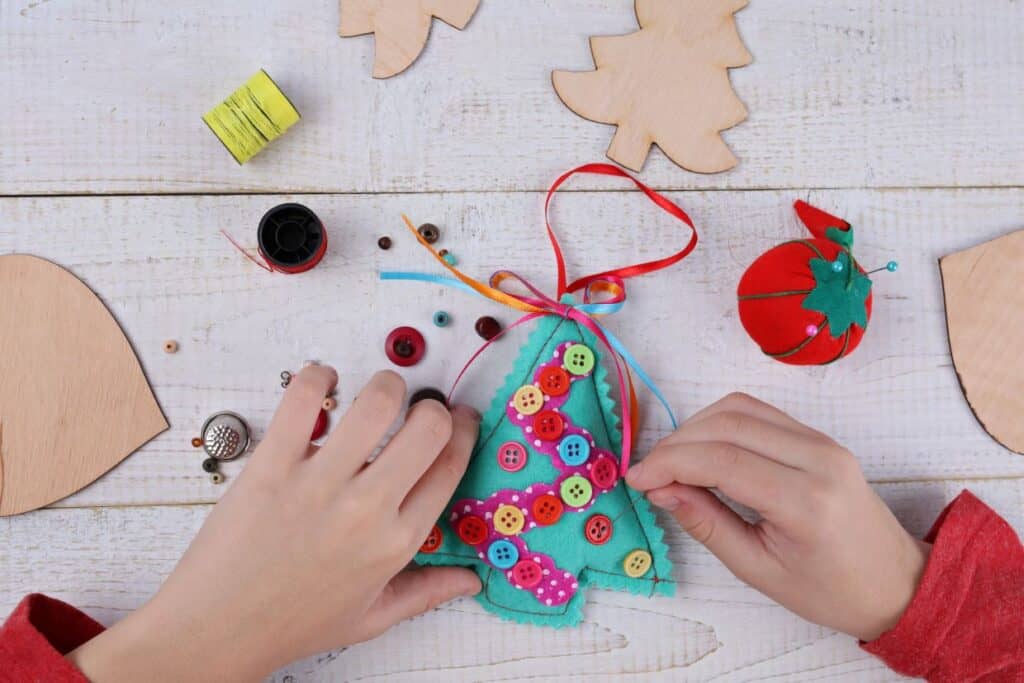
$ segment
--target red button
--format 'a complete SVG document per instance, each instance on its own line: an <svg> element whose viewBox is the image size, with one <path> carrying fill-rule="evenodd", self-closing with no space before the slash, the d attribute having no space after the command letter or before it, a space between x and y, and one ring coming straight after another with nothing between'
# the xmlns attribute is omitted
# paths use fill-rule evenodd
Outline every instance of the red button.
<svg viewBox="0 0 1024 683"><path fill-rule="evenodd" d="M617 481L618 477L618 467L613 459L605 456L601 456L595 460L592 466L590 474L591 481L600 489L609 489L613 487Z"/></svg>
<svg viewBox="0 0 1024 683"><path fill-rule="evenodd" d="M540 565L531 559L526 559L518 562L512 569L512 579L514 583L524 588L531 588L537 585L542 580L542 569Z"/></svg>
<svg viewBox="0 0 1024 683"><path fill-rule="evenodd" d="M610 518L602 514L595 514L588 519L585 528L585 536L589 542L595 545L603 545L611 539L613 532L613 526Z"/></svg>
<svg viewBox="0 0 1024 683"><path fill-rule="evenodd" d="M438 525L435 524L430 533L420 548L419 552L428 554L436 552L441 545L443 540L443 536L441 530Z"/></svg>
<svg viewBox="0 0 1024 683"><path fill-rule="evenodd" d="M389 360L398 366L407 367L418 363L425 353L426 343L420 332L412 327L405 326L394 329L385 340L385 352Z"/></svg>
<svg viewBox="0 0 1024 683"><path fill-rule="evenodd" d="M468 515L459 521L457 527L457 533L460 539L468 545L477 545L483 542L488 538L489 532L488 525L481 517L474 515Z"/></svg>
<svg viewBox="0 0 1024 683"><path fill-rule="evenodd" d="M516 472L521 470L525 467L527 460L527 453L524 447L519 443L513 441L509 441L500 446L497 453L497 458L499 466L504 470L510 472Z"/></svg>
<svg viewBox="0 0 1024 683"><path fill-rule="evenodd" d="M560 367L554 366L550 366L541 371L538 380L541 389L547 396L561 396L567 393L570 388L570 377L567 371Z"/></svg>
<svg viewBox="0 0 1024 683"><path fill-rule="evenodd" d="M562 434L564 430L564 421L560 414L552 410L546 410L537 414L534 419L533 424L534 432L539 438L550 441L557 440Z"/></svg>
<svg viewBox="0 0 1024 683"><path fill-rule="evenodd" d="M544 494L536 499L532 505L533 518L536 523L543 526L551 525L557 522L562 515L564 507L561 501L557 496L550 494Z"/></svg>
<svg viewBox="0 0 1024 683"><path fill-rule="evenodd" d="M321 409L314 426L310 439L312 442L323 436L326 431L328 421L328 417L325 410Z"/></svg>

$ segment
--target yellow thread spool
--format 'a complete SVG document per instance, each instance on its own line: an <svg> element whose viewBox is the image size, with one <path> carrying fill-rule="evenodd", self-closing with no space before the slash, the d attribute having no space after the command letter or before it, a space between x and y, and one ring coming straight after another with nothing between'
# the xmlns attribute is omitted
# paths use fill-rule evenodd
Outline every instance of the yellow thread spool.
<svg viewBox="0 0 1024 683"><path fill-rule="evenodd" d="M281 135L301 118L300 114L267 73L261 69L242 86L202 117L204 121L239 164L243 164L257 154L269 143Z"/></svg>

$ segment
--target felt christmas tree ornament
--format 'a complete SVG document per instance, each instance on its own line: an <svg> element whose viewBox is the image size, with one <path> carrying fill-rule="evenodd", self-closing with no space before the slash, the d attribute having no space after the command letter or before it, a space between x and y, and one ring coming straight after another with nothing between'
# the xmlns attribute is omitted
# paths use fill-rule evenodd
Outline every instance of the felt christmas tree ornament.
<svg viewBox="0 0 1024 683"><path fill-rule="evenodd" d="M582 619L586 587L593 586L650 596L673 594L672 566L660 530L645 498L623 482L636 426L637 402L631 377L635 375L651 390L676 422L662 394L617 338L594 317L620 310L626 300L624 279L673 265L696 246L697 236L689 217L671 201L630 178L655 204L691 228L691 238L681 250L664 259L621 268L567 282L561 249L549 223L547 229L558 267L558 292L551 298L513 272L499 271L485 284L472 279L445 262L423 238L417 238L454 277L407 273L382 273L382 279L436 282L475 292L525 313L505 330L535 321L536 326L482 419L480 433L465 477L415 559L422 564L468 566L478 572L484 587L477 599L488 610L513 621L556 627L577 625ZM565 173L552 185L544 211L558 187L576 172L630 177L608 164L590 164ZM614 368L621 402L621 419L617 416L606 365ZM515 282L528 293L516 295L506 287ZM500 336L490 340L469 360L473 361Z"/></svg>
<svg viewBox="0 0 1024 683"><path fill-rule="evenodd" d="M747 332L766 354L784 363L800 365L819 365L831 363L851 353L859 344L870 320L872 304L871 280L853 256L854 232L849 223L801 201L797 201L793 208L813 237L783 243L761 255L744 273L737 288L740 320ZM895 262L890 262L887 270L895 270Z"/></svg>
<svg viewBox="0 0 1024 683"><path fill-rule="evenodd" d="M747 0L636 0L635 8L640 30L627 35L591 37L591 49L596 69L588 72L553 71L552 80L557 94L568 107L586 119L618 126L607 153L610 159L632 170L641 171L652 144L657 144L670 159L683 168L700 173L718 173L732 168L738 162L719 134L745 120L748 111L732 89L728 68L745 66L753 60L738 34L734 14L747 5Z"/></svg>
<svg viewBox="0 0 1024 683"><path fill-rule="evenodd" d="M424 48L431 28L433 16L460 30L466 26L478 7L480 0L341 0L339 34L342 38L373 33L375 38L374 78L389 78L405 70L417 59Z"/></svg>

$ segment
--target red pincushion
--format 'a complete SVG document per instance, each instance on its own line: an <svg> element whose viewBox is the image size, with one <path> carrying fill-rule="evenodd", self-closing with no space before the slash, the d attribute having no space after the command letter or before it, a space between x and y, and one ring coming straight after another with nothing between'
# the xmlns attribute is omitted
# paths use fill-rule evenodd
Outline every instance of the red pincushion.
<svg viewBox="0 0 1024 683"><path fill-rule="evenodd" d="M803 365L818 365L832 362L852 352L862 339L866 327L853 323L843 332L834 336L824 313L803 307L804 301L817 282L810 266L811 259L823 258L834 262L845 249L841 244L825 236L830 226L846 233L851 229L848 223L798 200L795 205L797 213L814 237L784 243L762 254L744 273L738 287L740 320L747 332L765 353L784 363ZM869 291L864 304L867 321L871 314L872 299ZM816 334L809 334L808 326L818 329ZM856 269L863 274L863 270L857 264Z"/></svg>

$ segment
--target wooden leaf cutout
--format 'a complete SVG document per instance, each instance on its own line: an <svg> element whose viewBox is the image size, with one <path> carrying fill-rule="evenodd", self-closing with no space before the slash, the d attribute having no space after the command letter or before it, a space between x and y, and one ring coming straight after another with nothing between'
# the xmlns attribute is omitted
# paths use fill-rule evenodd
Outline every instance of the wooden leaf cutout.
<svg viewBox="0 0 1024 683"><path fill-rule="evenodd" d="M700 173L715 173L730 169L738 162L719 134L746 119L747 111L732 89L727 68L747 65L753 60L739 37L733 14L747 5L747 0L636 0L635 6L640 30L628 35L591 37L591 49L597 70L584 72L553 71L553 86L565 105L584 118L618 126L607 153L610 159L637 172L642 169L652 144L657 144L670 159L683 168Z"/></svg>
<svg viewBox="0 0 1024 683"><path fill-rule="evenodd" d="M67 270L42 259L25 255L0 256L0 473L0 516L12 515L45 506L90 484L168 426L142 371L140 363L115 319L91 290Z"/></svg>
<svg viewBox="0 0 1024 683"><path fill-rule="evenodd" d="M1016 453L1024 453L1024 354L1024 289L1020 284L1021 265L1024 261L1024 229L940 259L950 345L955 368L967 400L980 423L995 440Z"/></svg>
<svg viewBox="0 0 1024 683"><path fill-rule="evenodd" d="M426 43L434 16L460 30L467 24L477 9L480 0L341 0L339 36L348 37L373 33L375 37L375 55L373 78L389 78L408 68L418 57Z"/></svg>

